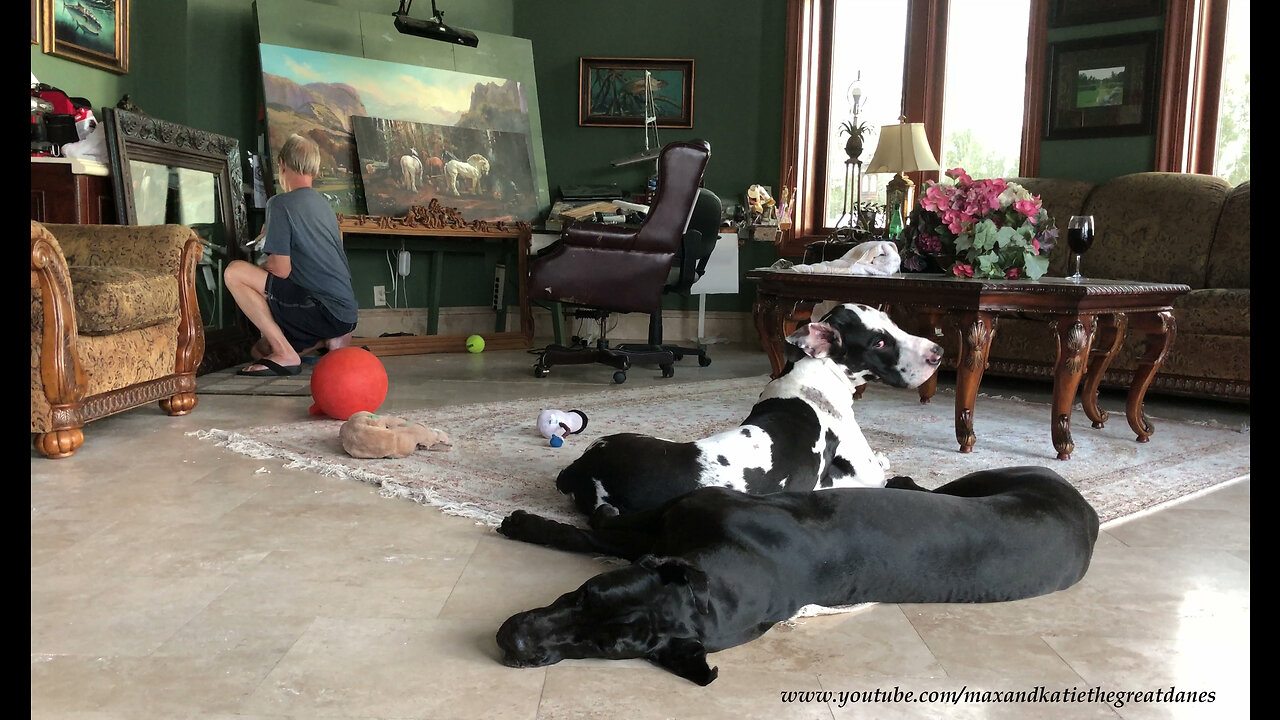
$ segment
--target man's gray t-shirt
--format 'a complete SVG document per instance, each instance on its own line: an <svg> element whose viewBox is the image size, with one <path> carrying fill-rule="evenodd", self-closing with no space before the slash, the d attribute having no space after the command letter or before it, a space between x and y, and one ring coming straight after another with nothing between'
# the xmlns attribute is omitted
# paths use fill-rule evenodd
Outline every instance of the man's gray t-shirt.
<svg viewBox="0 0 1280 720"><path fill-rule="evenodd" d="M326 200L312 188L300 188L269 198L266 207L266 238L263 248L265 253L289 256L291 265L289 280L307 290L339 321L353 323L358 321L358 307L351 284L348 259L342 245L342 239L335 212Z"/></svg>

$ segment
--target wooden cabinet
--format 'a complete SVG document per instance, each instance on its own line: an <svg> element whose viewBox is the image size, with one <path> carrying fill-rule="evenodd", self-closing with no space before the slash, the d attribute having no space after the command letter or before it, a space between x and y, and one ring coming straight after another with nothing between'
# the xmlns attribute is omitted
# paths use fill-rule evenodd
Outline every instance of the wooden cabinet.
<svg viewBox="0 0 1280 720"><path fill-rule="evenodd" d="M31 157L31 220L49 223L86 224L117 224L114 194L108 165L96 161L79 158Z"/></svg>

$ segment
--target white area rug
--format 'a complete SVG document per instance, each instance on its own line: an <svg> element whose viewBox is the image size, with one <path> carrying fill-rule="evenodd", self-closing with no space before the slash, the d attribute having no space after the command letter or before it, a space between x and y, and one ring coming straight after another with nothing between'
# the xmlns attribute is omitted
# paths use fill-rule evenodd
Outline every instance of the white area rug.
<svg viewBox="0 0 1280 720"><path fill-rule="evenodd" d="M195 433L245 455L284 460L287 466L376 484L384 496L402 497L494 526L516 508L581 526L586 523L567 498L554 489L555 476L597 437L622 431L644 432L675 440L693 440L740 424L769 378L763 377L674 385L665 390L619 387L583 395L492 403L401 413L401 417L446 431L455 443L451 452L419 451L404 459L356 459L346 454L339 440L340 421L322 418L233 432L214 429ZM891 458L890 475L908 475L929 489L976 470L1017 465L1046 465L1070 480L1095 507L1103 523L1131 515L1250 474L1250 429L1149 418L1156 429L1149 443L1137 443L1120 407L1103 407L1111 413L1105 429L1094 429L1078 405L1072 417L1075 451L1069 461L1058 461L1050 439L1050 406L981 394L975 409L975 452L959 454L954 429L954 393L942 388L929 404L920 405L916 393L873 384L855 405L857 419L872 447ZM536 429L536 417L543 408L584 411L590 419L583 433L569 437L563 447L553 449Z"/></svg>

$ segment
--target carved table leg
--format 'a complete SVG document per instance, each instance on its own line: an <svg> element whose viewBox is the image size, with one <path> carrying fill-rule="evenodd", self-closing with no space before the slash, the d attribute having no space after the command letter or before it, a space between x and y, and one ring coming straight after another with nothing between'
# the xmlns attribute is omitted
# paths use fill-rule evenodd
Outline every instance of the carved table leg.
<svg viewBox="0 0 1280 720"><path fill-rule="evenodd" d="M996 329L996 319L990 312L961 312L956 320L961 340L957 366L955 422L957 440L960 446L959 452L970 453L977 441L973 426L973 415L979 386L988 361L988 354Z"/></svg>
<svg viewBox="0 0 1280 720"><path fill-rule="evenodd" d="M942 336L941 327L945 313L935 310L918 310L916 317L917 322L916 333L919 337L929 338L941 344ZM932 376L918 387L918 392L921 404L928 404L936 392L938 378L938 374L936 370Z"/></svg>
<svg viewBox="0 0 1280 720"><path fill-rule="evenodd" d="M757 332L762 346L769 358L771 367L771 377L777 378L785 365L785 338L797 329L800 324L809 322L816 302L783 298L758 291L754 305L754 316Z"/></svg>
<svg viewBox="0 0 1280 720"><path fill-rule="evenodd" d="M1095 324L1095 337L1091 348L1082 391L1082 407L1086 415L1092 422L1093 428L1104 428L1109 413L1100 409L1097 402L1099 386L1105 373L1112 362L1126 334L1129 319L1123 312L1099 317Z"/></svg>
<svg viewBox="0 0 1280 720"><path fill-rule="evenodd" d="M1059 460L1069 460L1074 447L1070 432L1070 420L1075 398L1089 353L1095 324L1095 317L1091 315L1061 316L1050 323L1054 329L1057 341L1057 360L1055 365L1051 417L1051 436Z"/></svg>
<svg viewBox="0 0 1280 720"><path fill-rule="evenodd" d="M1136 370L1128 392L1126 403L1126 416L1130 426L1137 435L1137 442L1147 442L1154 429L1144 412L1145 393L1166 356L1176 336L1176 321L1171 309L1157 312L1135 315L1132 319L1132 329L1146 333L1146 352L1138 361Z"/></svg>

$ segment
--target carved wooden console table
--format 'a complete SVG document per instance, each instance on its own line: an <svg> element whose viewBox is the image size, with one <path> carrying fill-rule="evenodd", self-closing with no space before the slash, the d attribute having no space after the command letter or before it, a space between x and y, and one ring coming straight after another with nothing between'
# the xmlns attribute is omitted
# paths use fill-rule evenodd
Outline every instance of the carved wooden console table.
<svg viewBox="0 0 1280 720"><path fill-rule="evenodd" d="M757 330L776 377L784 365L784 339L802 323L810 322L813 306L822 301L857 302L872 305L897 305L914 308L921 325L913 331L927 335L946 318L953 322L962 340L957 363L955 426L960 452L971 452L976 442L973 423L974 405L999 316L1014 313L1041 313L1057 339L1058 354L1054 370L1051 435L1058 459L1069 459L1074 449L1069 427L1073 403L1083 377L1082 407L1095 428L1102 428L1108 416L1097 405L1098 386L1128 329L1147 334L1146 350L1129 388L1125 415L1139 442L1147 442L1154 429L1142 410L1145 394L1177 334L1171 302L1191 290L1189 286L1095 279L1076 283L1064 278L1041 277L1038 281L961 279L940 274L901 274L884 277L800 273L793 270L754 269L745 276L758 284L754 308ZM936 390L937 374L918 389L922 402L927 402Z"/></svg>
<svg viewBox="0 0 1280 720"><path fill-rule="evenodd" d="M530 225L525 222L510 223L465 220L456 209L443 207L433 198L428 206L413 206L405 216L361 215L337 215L344 240L352 236L389 236L434 239L513 239L516 243L520 324L520 330L483 333L486 349L531 349L534 331L532 311L527 292L527 261L532 234ZM365 347L376 355L398 355L465 351L467 335L434 335L437 328L443 272L443 264L438 257L433 263L432 296L429 304L428 335L387 337L353 337L353 345Z"/></svg>

